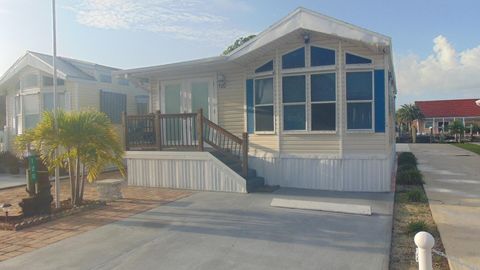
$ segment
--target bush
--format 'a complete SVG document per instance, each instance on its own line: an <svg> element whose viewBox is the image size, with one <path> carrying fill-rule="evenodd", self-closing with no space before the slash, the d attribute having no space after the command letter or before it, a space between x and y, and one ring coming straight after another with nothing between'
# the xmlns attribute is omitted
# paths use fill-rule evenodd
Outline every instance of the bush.
<svg viewBox="0 0 480 270"><path fill-rule="evenodd" d="M415 155L410 152L403 152L399 154L398 159L398 164L399 166L404 165L411 164L409 165L417 166L417 160L415 156Z"/></svg>
<svg viewBox="0 0 480 270"><path fill-rule="evenodd" d="M413 170L417 170L417 167L415 165L409 164L406 164L398 166L397 171L397 172L404 171Z"/></svg>
<svg viewBox="0 0 480 270"><path fill-rule="evenodd" d="M20 161L16 156L9 152L0 152L0 173L2 173L19 174L20 170Z"/></svg>
<svg viewBox="0 0 480 270"><path fill-rule="evenodd" d="M425 195L424 191L420 188L414 188L414 189L407 191L406 196L407 194L408 201L413 202L425 202L427 201L427 197Z"/></svg>
<svg viewBox="0 0 480 270"><path fill-rule="evenodd" d="M423 180L423 176L419 171L415 169L416 170L410 170L398 171L397 174L397 183L403 185L420 185L424 183Z"/></svg>
<svg viewBox="0 0 480 270"><path fill-rule="evenodd" d="M425 221L419 220L417 221L412 221L408 223L406 231L407 234L415 234L421 231L425 231L428 232L428 226Z"/></svg>

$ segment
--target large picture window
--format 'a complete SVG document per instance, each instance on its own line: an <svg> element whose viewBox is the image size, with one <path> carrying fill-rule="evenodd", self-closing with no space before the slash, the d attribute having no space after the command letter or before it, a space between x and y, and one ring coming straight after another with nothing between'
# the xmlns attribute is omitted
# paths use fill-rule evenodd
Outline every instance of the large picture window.
<svg viewBox="0 0 480 270"><path fill-rule="evenodd" d="M336 73L324 73L322 74L311 74L311 129L315 131L332 131L336 130Z"/></svg>
<svg viewBox="0 0 480 270"><path fill-rule="evenodd" d="M282 89L283 111L283 125L284 130L306 130L306 75L299 75L297 76L287 76L282 78Z"/></svg>
<svg viewBox="0 0 480 270"><path fill-rule="evenodd" d="M256 79L254 82L254 93L255 115L255 131L260 132L274 132L274 123L273 125L274 117L273 92L273 78L263 78L261 79Z"/></svg>
<svg viewBox="0 0 480 270"><path fill-rule="evenodd" d="M37 94L30 94L32 95L27 95L23 96L23 110L24 128L27 130L32 128L36 126L39 120L40 116L40 112L39 95Z"/></svg>
<svg viewBox="0 0 480 270"><path fill-rule="evenodd" d="M52 111L54 108L53 96L54 97L53 93L43 93L43 110L46 111ZM57 96L57 107L61 109L65 109L65 94L63 93L58 93Z"/></svg>
<svg viewBox="0 0 480 270"><path fill-rule="evenodd" d="M373 71L360 71L358 72L347 72L346 75L347 109L347 129L352 130L371 130L373 121Z"/></svg>

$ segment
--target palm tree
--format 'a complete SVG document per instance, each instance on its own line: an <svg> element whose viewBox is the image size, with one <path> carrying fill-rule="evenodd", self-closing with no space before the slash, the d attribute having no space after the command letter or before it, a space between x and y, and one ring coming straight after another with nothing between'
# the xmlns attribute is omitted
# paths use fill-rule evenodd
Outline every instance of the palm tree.
<svg viewBox="0 0 480 270"><path fill-rule="evenodd" d="M66 112L59 110L57 113L58 133L54 128L54 116L52 112L45 112L40 122L36 127L17 137L16 143L18 148L25 151L29 145L38 153L45 164L51 172L57 166L66 169L69 174L71 190L71 199L72 205L78 206L82 203L85 183L86 179L90 182L94 181L107 165L114 165L118 167L123 175L124 171L123 160L123 151L119 136L108 117L103 113L92 110L77 112ZM55 148L60 148L60 154L55 156Z"/></svg>
<svg viewBox="0 0 480 270"><path fill-rule="evenodd" d="M421 120L425 117L424 116L420 109L414 104L405 104L401 106L401 108L396 111L396 113L397 121L401 127L401 125L406 125L411 133L413 142L416 142L416 131L414 125L413 125L415 120Z"/></svg>

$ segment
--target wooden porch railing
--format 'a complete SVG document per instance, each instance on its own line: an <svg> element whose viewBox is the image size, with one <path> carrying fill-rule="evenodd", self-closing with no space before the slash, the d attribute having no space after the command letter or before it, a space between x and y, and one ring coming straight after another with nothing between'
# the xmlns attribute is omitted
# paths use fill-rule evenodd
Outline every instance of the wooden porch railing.
<svg viewBox="0 0 480 270"><path fill-rule="evenodd" d="M129 115L123 114L123 122L125 138L125 149L129 150L186 151L205 151L205 143L221 153L239 161L242 165L242 174L245 178L248 173L248 134L244 132L240 138L214 123L204 116L201 109L196 113L168 114L161 114L160 110L155 113L144 115Z"/></svg>

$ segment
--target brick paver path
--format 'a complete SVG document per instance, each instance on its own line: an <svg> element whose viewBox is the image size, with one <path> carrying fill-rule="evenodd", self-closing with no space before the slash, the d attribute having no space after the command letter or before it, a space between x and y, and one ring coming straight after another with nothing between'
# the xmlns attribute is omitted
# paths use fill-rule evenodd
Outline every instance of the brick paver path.
<svg viewBox="0 0 480 270"><path fill-rule="evenodd" d="M8 259L82 233L112 222L123 219L135 214L152 209L160 205L183 198L190 195L192 191L166 189L162 188L155 188L135 187L125 186L122 190L125 199L123 199L108 203L105 207L99 209L89 210L19 231L4 231L0 230L0 261ZM16 206L26 194L24 187L0 190L0 202L8 202ZM96 199L98 196L94 185L87 185L85 189L84 199ZM62 187L61 200L65 199L69 197L69 186L68 181L62 181ZM102 176L102 178L118 178L118 175L110 173ZM18 211L18 209L13 209L13 212Z"/></svg>

